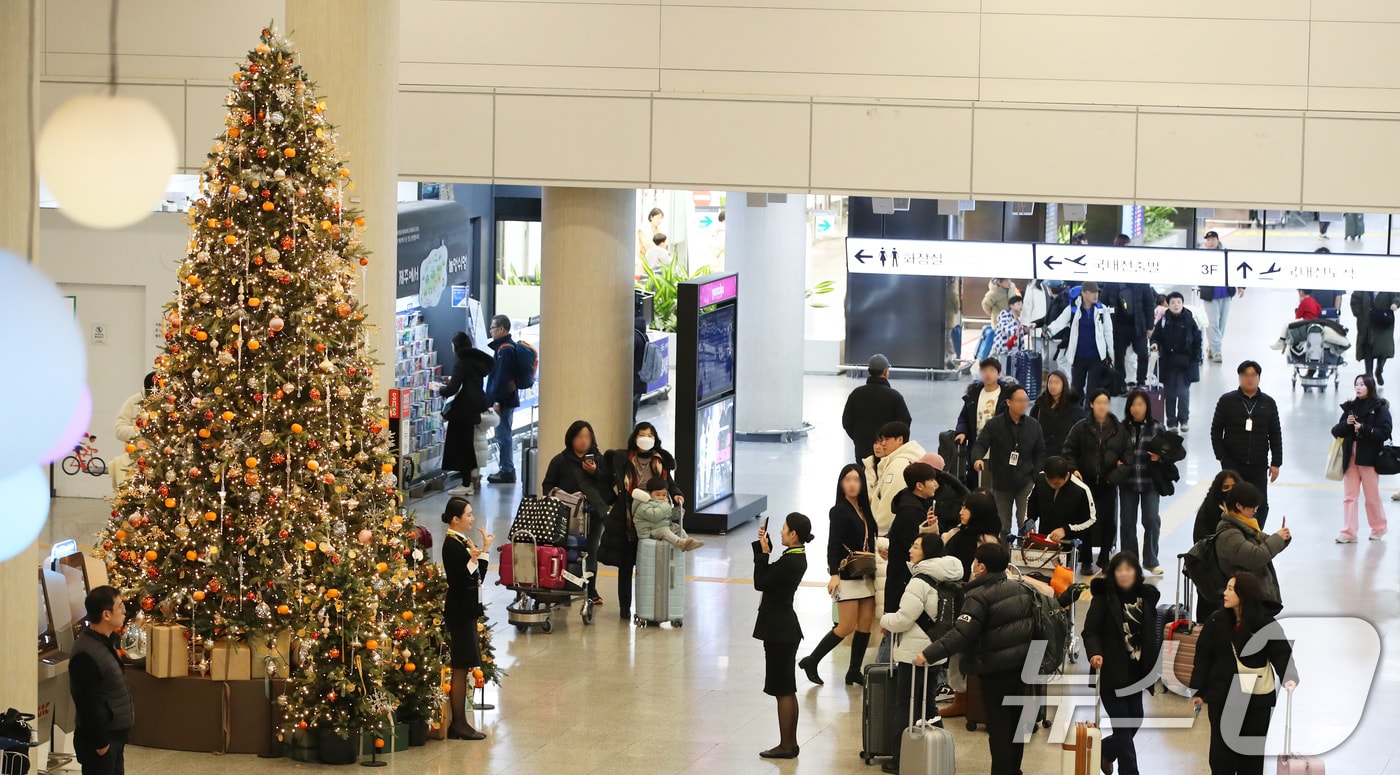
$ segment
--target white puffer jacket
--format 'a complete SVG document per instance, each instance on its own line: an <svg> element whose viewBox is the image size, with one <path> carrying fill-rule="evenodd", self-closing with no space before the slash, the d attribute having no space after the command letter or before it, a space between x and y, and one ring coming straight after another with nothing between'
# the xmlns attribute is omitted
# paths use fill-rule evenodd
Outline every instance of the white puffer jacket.
<svg viewBox="0 0 1400 775"><path fill-rule="evenodd" d="M934 619L938 616L939 596L938 590L919 578L920 574L929 576L939 582L960 582L963 575L962 563L956 557L945 556L921 561L911 569L914 576L906 587L896 612L884 614L879 623L884 630L900 634L893 652L894 660L903 663L912 663L916 655L930 645L930 640L916 621L924 612Z"/></svg>
<svg viewBox="0 0 1400 775"><path fill-rule="evenodd" d="M137 393L126 400L120 410L115 421L114 434L123 445L136 443L140 435L135 422L142 411L142 403L145 397L145 393ZM114 488L120 487L125 481L134 461L133 456L124 451L114 457L110 469Z"/></svg>
<svg viewBox="0 0 1400 775"><path fill-rule="evenodd" d="M893 503L896 495L907 487L903 476L905 468L912 463L918 461L927 453L921 445L913 441L908 441L886 457L877 460L874 456L866 459L865 468L872 513L878 527L875 586L876 611L884 611L884 591L888 561L878 552L888 548L887 533L893 521Z"/></svg>

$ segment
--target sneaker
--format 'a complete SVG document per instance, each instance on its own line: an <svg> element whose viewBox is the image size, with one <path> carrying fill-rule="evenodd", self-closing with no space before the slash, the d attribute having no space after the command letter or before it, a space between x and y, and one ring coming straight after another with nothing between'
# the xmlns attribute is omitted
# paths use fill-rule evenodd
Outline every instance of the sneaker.
<svg viewBox="0 0 1400 775"><path fill-rule="evenodd" d="M516 475L514 471L502 471L487 477L488 483L495 484L500 484L507 483L511 484L516 483Z"/></svg>
<svg viewBox="0 0 1400 775"><path fill-rule="evenodd" d="M1223 363L1223 357L1219 354L1211 353L1210 362L1218 364Z"/></svg>
<svg viewBox="0 0 1400 775"><path fill-rule="evenodd" d="M1178 427L1178 433L1187 433L1189 430L1188 424L1183 422Z"/></svg>
<svg viewBox="0 0 1400 775"><path fill-rule="evenodd" d="M448 495L451 497L463 497L470 496L475 494L472 488L464 485L465 486L459 486L448 490Z"/></svg>
<svg viewBox="0 0 1400 775"><path fill-rule="evenodd" d="M1340 544L1353 544L1357 542L1357 538L1354 536L1350 536L1343 534L1336 537L1335 543Z"/></svg>
<svg viewBox="0 0 1400 775"><path fill-rule="evenodd" d="M1374 541L1378 541L1383 539L1387 533L1389 529L1384 529L1378 532L1374 532L1370 535L1369 540Z"/></svg>
<svg viewBox="0 0 1400 775"><path fill-rule="evenodd" d="M1148 570L1149 574L1155 576L1161 576L1165 574L1162 567L1158 565L1153 565Z"/></svg>
<svg viewBox="0 0 1400 775"><path fill-rule="evenodd" d="M1400 491L1394 492L1391 497L1391 500L1396 501L1400 501Z"/></svg>

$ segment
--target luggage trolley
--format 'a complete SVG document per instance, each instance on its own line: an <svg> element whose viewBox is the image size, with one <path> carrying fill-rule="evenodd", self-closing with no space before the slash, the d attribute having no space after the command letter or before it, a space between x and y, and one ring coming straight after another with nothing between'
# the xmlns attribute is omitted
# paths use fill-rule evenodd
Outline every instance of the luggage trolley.
<svg viewBox="0 0 1400 775"><path fill-rule="evenodd" d="M570 608L574 602L581 600L580 616L585 625L593 624L594 604L587 594L587 584L593 574L586 570L590 554L588 536L590 523L594 516L582 503L581 495L576 514L570 519L564 547L541 545L527 530L512 530L516 535L530 540L517 540L500 548L502 585L517 594L507 608L507 622L523 633L536 626L546 634L553 631L551 616L557 610Z"/></svg>
<svg viewBox="0 0 1400 775"><path fill-rule="evenodd" d="M1326 343L1323 322L1310 322L1302 326L1290 327L1284 349L1287 363L1293 367L1292 384L1295 391L1300 384L1306 392L1314 388L1325 390L1330 383L1334 390L1339 389L1340 367L1344 360L1342 355Z"/></svg>

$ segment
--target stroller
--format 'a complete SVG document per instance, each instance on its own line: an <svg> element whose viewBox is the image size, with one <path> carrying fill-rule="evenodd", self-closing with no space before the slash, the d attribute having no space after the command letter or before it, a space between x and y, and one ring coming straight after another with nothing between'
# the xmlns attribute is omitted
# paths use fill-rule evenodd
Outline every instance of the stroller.
<svg viewBox="0 0 1400 775"><path fill-rule="evenodd" d="M1275 348L1283 350L1288 364L1293 367L1292 383L1295 390L1301 384L1305 392L1313 388L1325 390L1329 382L1335 391L1338 387L1340 379L1339 369L1344 362L1344 353L1351 345L1348 339L1348 330L1333 319L1323 318L1293 321L1287 325Z"/></svg>

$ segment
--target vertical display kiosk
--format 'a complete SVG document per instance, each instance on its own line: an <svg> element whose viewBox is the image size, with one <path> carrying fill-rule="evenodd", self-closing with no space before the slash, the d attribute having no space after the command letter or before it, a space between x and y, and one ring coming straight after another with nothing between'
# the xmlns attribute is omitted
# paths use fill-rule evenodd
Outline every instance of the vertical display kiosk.
<svg viewBox="0 0 1400 775"><path fill-rule="evenodd" d="M737 273L711 274L677 286L677 363L675 379L676 411L675 418L678 483L688 500L684 526L691 532L722 534L757 516L767 507L766 496L738 494L734 491L736 379L739 293Z"/></svg>

